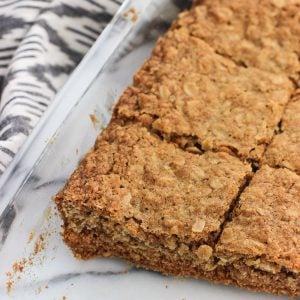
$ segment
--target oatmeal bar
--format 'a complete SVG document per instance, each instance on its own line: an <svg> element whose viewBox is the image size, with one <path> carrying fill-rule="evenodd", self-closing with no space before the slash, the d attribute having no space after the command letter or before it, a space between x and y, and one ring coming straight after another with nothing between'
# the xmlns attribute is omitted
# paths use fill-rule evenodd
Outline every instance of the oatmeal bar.
<svg viewBox="0 0 300 300"><path fill-rule="evenodd" d="M238 205L235 209L232 221L226 225L216 248L217 256L221 259L219 263L224 265L232 281L239 286L257 290L263 290L278 294L300 295L300 177L287 169L274 169L264 165L254 176L250 185L242 194Z"/></svg>
<svg viewBox="0 0 300 300"><path fill-rule="evenodd" d="M300 164L298 160L300 144L300 97L295 88L299 85L300 59L300 0L242 0L238 1L220 0L208 0L180 15L165 35L159 39L152 54L135 76L133 84L124 92L114 110L112 120L107 129L99 135L94 146L79 165L63 188L54 198L64 223L63 238L77 257L85 259L96 256L117 256L134 263L138 266L168 274L208 279L218 283L231 284L255 290L300 296Z"/></svg>
<svg viewBox="0 0 300 300"><path fill-rule="evenodd" d="M188 29L192 36L203 39L206 42L218 53L233 60L236 64L247 67L254 67L274 73L283 73L299 84L300 60L299 62L300 52L300 0L241 0L237 1L227 0L206 0L202 1L202 5L197 6L190 12L185 12L181 14L174 26L178 28L183 27Z"/></svg>
<svg viewBox="0 0 300 300"><path fill-rule="evenodd" d="M225 218L247 179L251 174L251 166L224 152L217 153L207 152L202 155L194 154L184 151L174 144L165 142L139 125L131 124L124 127L112 123L98 139L94 147L87 155L73 174L64 188L55 199L65 225L64 239L78 257L87 258L97 255L111 255L123 257L140 265L151 268L161 264L178 264L186 276L190 268L202 266L202 270L209 269L212 263L212 250Z"/></svg>
<svg viewBox="0 0 300 300"><path fill-rule="evenodd" d="M197 147L203 150L226 151L245 159L259 161L267 145L270 141L293 89L290 81L282 74L272 74L252 67L246 68L238 66L230 60L218 54L206 43L200 39L193 37L187 28L183 27L178 28L174 27L164 36L160 39L151 57L135 76L133 85L126 90L116 107L114 114L116 118L137 120L159 133L166 139L177 143L184 148Z"/></svg>
<svg viewBox="0 0 300 300"><path fill-rule="evenodd" d="M263 162L275 167L285 167L296 172L296 173L300 174L300 90L289 104L283 116L282 121L278 134L276 134L271 144L268 148L264 157Z"/></svg>

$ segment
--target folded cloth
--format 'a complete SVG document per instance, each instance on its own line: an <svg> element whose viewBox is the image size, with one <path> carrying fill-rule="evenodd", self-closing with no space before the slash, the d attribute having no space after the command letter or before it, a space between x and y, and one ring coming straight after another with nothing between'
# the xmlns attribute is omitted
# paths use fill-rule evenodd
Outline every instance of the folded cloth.
<svg viewBox="0 0 300 300"><path fill-rule="evenodd" d="M0 4L0 117L0 175L2 174L22 144L28 136L55 96L57 92L112 17L123 0L2 0Z"/></svg>

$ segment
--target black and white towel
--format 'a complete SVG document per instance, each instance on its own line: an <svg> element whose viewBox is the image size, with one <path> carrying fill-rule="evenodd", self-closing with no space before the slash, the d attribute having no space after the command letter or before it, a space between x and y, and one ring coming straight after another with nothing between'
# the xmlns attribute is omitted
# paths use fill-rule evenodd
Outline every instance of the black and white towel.
<svg viewBox="0 0 300 300"><path fill-rule="evenodd" d="M114 14L123 0L0 0L0 7L0 175L2 174L16 153L63 84Z"/></svg>

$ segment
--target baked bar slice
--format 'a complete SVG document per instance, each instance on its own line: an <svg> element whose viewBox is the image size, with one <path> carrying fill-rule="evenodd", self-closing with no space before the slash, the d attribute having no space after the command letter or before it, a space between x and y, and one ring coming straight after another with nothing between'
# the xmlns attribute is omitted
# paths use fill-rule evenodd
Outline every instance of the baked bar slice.
<svg viewBox="0 0 300 300"><path fill-rule="evenodd" d="M275 167L285 167L296 172L296 173L300 174L300 91L298 91L289 104L283 116L281 125L271 144L268 148L264 157L263 162Z"/></svg>
<svg viewBox="0 0 300 300"><path fill-rule="evenodd" d="M300 42L299 38L300 34L300 0L242 0L237 1L227 0L201 0L201 5L197 6L189 12L185 12L180 15L175 26L178 27L188 28L192 36L202 39L207 43L218 53L229 58L237 64L246 67L255 67L273 73L283 73L300 85L299 75L300 69Z"/></svg>
<svg viewBox="0 0 300 300"><path fill-rule="evenodd" d="M292 84L284 74L272 74L252 67L246 68L238 66L232 61L223 56L217 54L215 50L202 40L193 36L187 27L178 27L174 25L170 31L158 41L151 57L134 77L134 84L126 90L116 107L114 114L116 119L134 119L162 135L166 139L177 143L183 148L218 151L226 151L238 156L245 160L259 161L266 147L270 142L275 129L281 118L284 108L290 97L293 90Z"/></svg>
<svg viewBox="0 0 300 300"><path fill-rule="evenodd" d="M213 247L219 235L225 219L237 199L240 190L251 175L251 166L224 152L217 153L207 152L202 155L194 154L184 151L174 144L163 141L138 124L130 124L123 126L112 123L98 139L94 147L87 155L73 174L62 191L56 196L55 200L64 222L64 238L77 257L86 258L98 255L123 257L143 267L179 275L198 275L213 268Z"/></svg>
<svg viewBox="0 0 300 300"><path fill-rule="evenodd" d="M250 184L241 195L239 203L234 212L232 221L226 224L216 249L216 254L221 260L218 264L224 264L229 276L233 282L239 286L257 290L263 290L277 294L300 295L300 177L287 169L275 169L264 165L255 175Z"/></svg>

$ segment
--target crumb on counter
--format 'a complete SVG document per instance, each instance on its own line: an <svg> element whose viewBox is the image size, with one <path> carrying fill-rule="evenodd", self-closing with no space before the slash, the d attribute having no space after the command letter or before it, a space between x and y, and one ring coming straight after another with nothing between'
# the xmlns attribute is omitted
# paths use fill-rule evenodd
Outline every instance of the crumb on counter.
<svg viewBox="0 0 300 300"><path fill-rule="evenodd" d="M124 13L124 17L128 18L129 17L131 22L135 23L137 21L138 17L138 13L135 8L132 7L130 8Z"/></svg>
<svg viewBox="0 0 300 300"><path fill-rule="evenodd" d="M100 121L94 114L90 114L89 116L92 123L95 129L97 129L97 125L101 122Z"/></svg>
<svg viewBox="0 0 300 300"><path fill-rule="evenodd" d="M30 233L29 235L28 242L29 243L31 243L35 235L35 229L33 229Z"/></svg>

